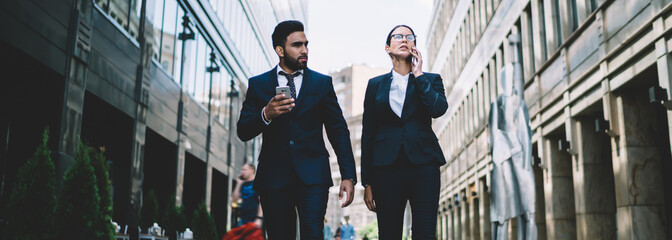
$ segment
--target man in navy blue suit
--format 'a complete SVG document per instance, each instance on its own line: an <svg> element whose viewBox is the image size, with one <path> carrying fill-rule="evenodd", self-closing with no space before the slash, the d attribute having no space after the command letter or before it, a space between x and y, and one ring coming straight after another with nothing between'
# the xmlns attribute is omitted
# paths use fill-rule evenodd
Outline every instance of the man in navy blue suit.
<svg viewBox="0 0 672 240"><path fill-rule="evenodd" d="M265 219L264 223L270 240L296 239L296 211L299 216L301 239L322 239L324 217L326 213L329 186L333 186L329 161L329 155L325 147L323 135L323 125L326 130L327 136L337 156L342 181L339 190L339 198L342 199L344 191L347 197L341 207L346 207L352 202L356 177L355 165L349 135L349 131L336 97L331 77L318 73L307 68L308 42L304 33L303 23L296 21L284 21L277 25L272 35L273 46L279 58L279 65L267 72L249 79L247 92L238 123L238 137L243 141L247 141L263 133L263 139L254 187L260 194L260 199ZM276 86L289 86L292 97L287 98L282 94L276 94Z"/></svg>

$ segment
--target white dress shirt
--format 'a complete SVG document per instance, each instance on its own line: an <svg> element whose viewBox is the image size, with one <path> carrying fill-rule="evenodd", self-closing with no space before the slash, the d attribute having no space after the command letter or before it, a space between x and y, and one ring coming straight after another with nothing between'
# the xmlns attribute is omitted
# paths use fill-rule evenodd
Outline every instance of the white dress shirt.
<svg viewBox="0 0 672 240"><path fill-rule="evenodd" d="M304 72L303 68L297 71L302 73L300 74L293 79L295 87L296 94L296 98L298 99L301 88ZM280 74L281 71L285 71L278 65L276 65L276 72L278 84L278 86L288 86L288 80L286 76ZM263 113L264 109L262 107L262 119L266 125L270 125L271 121L266 121L266 120L263 115ZM289 74L293 74L293 72L291 73L286 73Z"/></svg>
<svg viewBox="0 0 672 240"><path fill-rule="evenodd" d="M294 78L294 82L296 93L296 98L299 98L299 93L301 88L304 72L305 71L302 69L297 71L302 73L295 77ZM277 66L276 67L276 75L277 73L278 86L288 86L288 81L285 75L280 75L280 71L284 71L279 65ZM291 73L286 73L288 74L292 74L295 72L289 72Z"/></svg>
<svg viewBox="0 0 672 240"><path fill-rule="evenodd" d="M407 89L408 82L410 74L402 75L393 70L392 71L392 80L390 88L389 97L389 103L391 108L397 116L401 117L404 103Z"/></svg>

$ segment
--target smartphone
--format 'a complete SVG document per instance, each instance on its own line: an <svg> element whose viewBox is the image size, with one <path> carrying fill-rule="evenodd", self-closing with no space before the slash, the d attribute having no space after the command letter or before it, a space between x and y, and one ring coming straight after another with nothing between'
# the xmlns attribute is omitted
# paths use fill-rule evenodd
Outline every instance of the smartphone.
<svg viewBox="0 0 672 240"><path fill-rule="evenodd" d="M276 95L279 94L285 94L283 95L287 98L291 98L290 86L279 86L277 87L276 88ZM289 108L289 110L292 110L292 108Z"/></svg>
<svg viewBox="0 0 672 240"><path fill-rule="evenodd" d="M291 95L289 86L280 86L276 87L276 95L279 94L285 94L283 95L287 98L291 98Z"/></svg>

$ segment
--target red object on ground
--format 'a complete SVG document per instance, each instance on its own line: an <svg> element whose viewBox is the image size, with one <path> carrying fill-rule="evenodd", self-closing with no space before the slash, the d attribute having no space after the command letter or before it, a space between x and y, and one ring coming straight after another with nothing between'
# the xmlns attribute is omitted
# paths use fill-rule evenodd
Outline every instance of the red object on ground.
<svg viewBox="0 0 672 240"><path fill-rule="evenodd" d="M259 227L258 229L254 223L254 221L232 229L226 233L222 240L262 240L264 239L262 231Z"/></svg>

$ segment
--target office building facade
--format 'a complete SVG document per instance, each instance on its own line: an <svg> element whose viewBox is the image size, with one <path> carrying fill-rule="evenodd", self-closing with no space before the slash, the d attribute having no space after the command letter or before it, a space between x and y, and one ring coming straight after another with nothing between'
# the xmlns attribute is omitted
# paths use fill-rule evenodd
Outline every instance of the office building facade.
<svg viewBox="0 0 672 240"><path fill-rule="evenodd" d="M232 181L244 163L256 161L260 139L244 143L237 139L235 125L246 89L248 78L271 69L278 60L271 43L271 33L278 22L290 19L306 20L307 0L274 0L37 0L33 1L2 1L0 8L2 21L0 42L3 58L0 68L4 76L0 122L2 181L0 196L0 219L6 212L5 206L16 178L17 170L33 152L45 126L52 130L49 145L53 151L59 180L73 161L76 147L80 139L93 146L105 148L110 168L113 202L113 220L134 232L144 193L155 190L162 212L171 197L181 204L189 217L198 204L205 202L215 219L220 235L231 227L233 216L230 199Z"/></svg>
<svg viewBox="0 0 672 240"><path fill-rule="evenodd" d="M450 107L447 114L433 123L448 163L441 168L441 191L438 223L439 239L491 239L490 204L490 181L493 164L488 139L488 117L490 105L502 91L498 87L500 69L514 59L519 59L523 66L522 81L524 99L529 109L534 161L535 185L536 193L536 222L539 239L670 239L672 226L672 180L669 173L672 169L672 159L670 151L671 108L670 103L672 74L670 35L672 6L670 0L436 0L429 33L427 61L430 72L439 72L444 78ZM509 40L512 35L520 38L520 51L513 52ZM516 221L512 219L508 233L513 240L517 236Z"/></svg>

